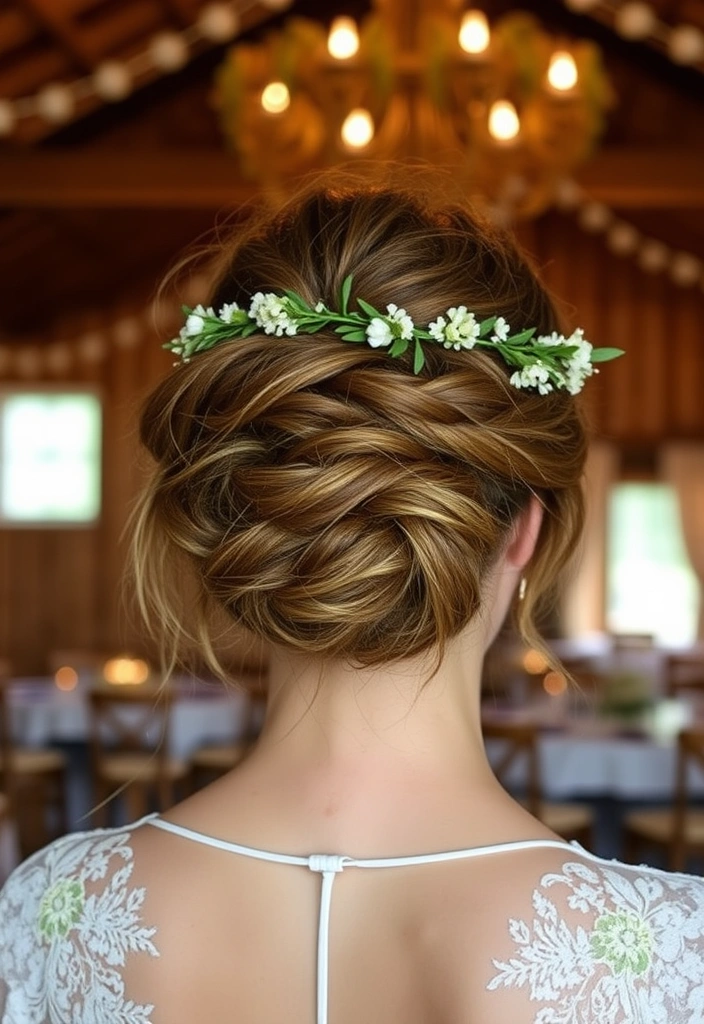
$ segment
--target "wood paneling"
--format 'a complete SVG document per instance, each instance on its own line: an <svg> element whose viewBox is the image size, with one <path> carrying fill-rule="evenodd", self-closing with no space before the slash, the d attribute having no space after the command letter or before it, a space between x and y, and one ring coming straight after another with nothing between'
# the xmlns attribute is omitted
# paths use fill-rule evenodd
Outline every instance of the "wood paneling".
<svg viewBox="0 0 704 1024"><path fill-rule="evenodd" d="M79 363L71 379L97 384L104 400L104 473L102 518L95 528L76 530L0 529L0 657L8 657L19 673L43 672L51 649L150 650L134 616L128 617L122 606L121 581L125 553L121 535L147 463L136 444L137 411L144 395L170 367L173 358L162 350L155 334L133 349L113 349L107 359L93 368ZM585 392L591 424L597 436L653 450L665 437L704 439L704 335L704 294L698 289L679 289L664 276L645 276L632 261L611 255L599 237L584 235L567 216L552 215L522 230L525 245L533 254L549 287L559 297L568 324L583 326L594 344L624 347L627 356L603 366L599 375L589 382Z"/></svg>

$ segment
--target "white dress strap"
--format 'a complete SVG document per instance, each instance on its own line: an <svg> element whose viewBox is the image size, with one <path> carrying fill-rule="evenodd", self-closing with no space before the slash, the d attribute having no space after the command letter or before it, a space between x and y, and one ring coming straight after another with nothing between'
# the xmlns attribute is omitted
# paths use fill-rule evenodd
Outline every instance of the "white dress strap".
<svg viewBox="0 0 704 1024"><path fill-rule="evenodd" d="M528 840L490 846L422 855L415 855L396 858L384 858L358 859L340 855L314 854L307 857L275 853L225 841L176 824L156 816L144 819L145 823L190 840L218 849L265 861L306 867L310 870L321 874L321 886L317 957L317 1024L328 1024L329 927L333 886L336 876L347 867L370 868L401 867L469 859L494 853L513 852L529 849L549 847L574 849L571 844L554 840Z"/></svg>

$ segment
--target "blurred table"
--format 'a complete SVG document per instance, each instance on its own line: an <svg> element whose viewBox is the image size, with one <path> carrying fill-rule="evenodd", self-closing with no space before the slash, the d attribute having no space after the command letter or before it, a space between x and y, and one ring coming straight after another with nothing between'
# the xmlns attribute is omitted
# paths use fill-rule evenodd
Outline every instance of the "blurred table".
<svg viewBox="0 0 704 1024"><path fill-rule="evenodd" d="M676 736L680 728L698 723L704 726L701 710L692 707L687 701L661 700L636 720L626 721L583 715L572 716L554 704L542 701L534 706L518 709L484 708L482 719L506 724L531 724L537 727L542 788L546 798L556 800L582 796L604 796L626 800L668 800L674 792L677 755ZM704 772L693 768L690 786L692 793L704 795ZM524 766L518 761L506 778L508 784L520 787L523 781ZM487 743L488 760L500 757L500 742Z"/></svg>
<svg viewBox="0 0 704 1024"><path fill-rule="evenodd" d="M11 732L16 743L38 748L53 743L87 743L89 739L89 709L87 696L91 685L89 680L80 678L75 690L63 691L56 686L52 677L15 678L9 685L7 693ZM175 757L187 759L197 748L208 742L225 743L240 738L250 725L250 699L245 692L185 677L175 677L169 683L171 690L176 692L170 724L170 753Z"/></svg>

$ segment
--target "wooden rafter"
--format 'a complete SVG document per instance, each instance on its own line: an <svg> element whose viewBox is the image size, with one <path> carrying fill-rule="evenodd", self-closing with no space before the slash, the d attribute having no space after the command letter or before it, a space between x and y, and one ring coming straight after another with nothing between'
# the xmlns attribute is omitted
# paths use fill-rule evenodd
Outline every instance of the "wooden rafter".
<svg viewBox="0 0 704 1024"><path fill-rule="evenodd" d="M173 150L129 153L89 148L81 150L7 153L0 162L0 207L91 208L214 209L247 201L257 189L240 177L236 159L218 151ZM579 174L580 183L591 198L620 209L704 210L704 180L701 157L696 150L637 150L616 147L600 152Z"/></svg>
<svg viewBox="0 0 704 1024"><path fill-rule="evenodd" d="M71 24L70 19L62 16L53 0L22 0L23 7L37 24L50 33L72 62L81 72L90 73L94 68L98 56L85 43Z"/></svg>

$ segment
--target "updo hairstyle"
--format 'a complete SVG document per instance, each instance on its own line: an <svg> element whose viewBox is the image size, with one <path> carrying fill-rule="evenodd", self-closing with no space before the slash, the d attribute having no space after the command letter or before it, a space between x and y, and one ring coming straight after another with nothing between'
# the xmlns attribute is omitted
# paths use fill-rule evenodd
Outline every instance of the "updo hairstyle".
<svg viewBox="0 0 704 1024"><path fill-rule="evenodd" d="M329 330L312 336L274 337L260 333L214 347L174 370L148 398L141 418L141 438L157 465L136 513L133 558L141 609L171 651L194 642L216 672L220 667L212 644L216 607L262 640L302 654L374 666L426 652L439 659L446 645L480 610L484 576L506 543L512 523L534 493L545 513L535 552L526 570L527 593L517 610L519 627L528 644L541 646L533 625L534 604L549 590L575 547L584 517L580 482L585 454L585 435L575 399L564 391L544 395L510 386L508 366L484 349L457 352L426 344L426 368L415 377L409 358L391 359L386 351L344 342ZM499 313L515 331L531 325L544 334L559 328L550 299L513 243L467 210L404 189L317 186L238 234L223 255L211 303L217 309L234 301L247 309L254 292L295 290L313 305L319 300L336 309L344 277L353 274L351 310L358 295L377 308L396 302L421 326L461 303L482 318Z"/></svg>

